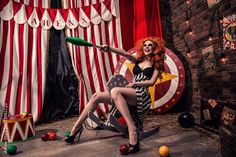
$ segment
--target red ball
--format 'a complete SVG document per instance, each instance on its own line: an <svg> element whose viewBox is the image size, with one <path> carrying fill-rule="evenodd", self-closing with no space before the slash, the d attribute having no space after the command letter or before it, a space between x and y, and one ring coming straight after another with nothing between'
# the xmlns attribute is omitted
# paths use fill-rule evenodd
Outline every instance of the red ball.
<svg viewBox="0 0 236 157"><path fill-rule="evenodd" d="M120 154L125 155L127 155L129 152L129 148L126 144L121 144L120 147L119 151L120 149Z"/></svg>
<svg viewBox="0 0 236 157"><path fill-rule="evenodd" d="M57 134L55 132L51 131L50 130L47 134L49 140L56 140L57 138Z"/></svg>
<svg viewBox="0 0 236 157"><path fill-rule="evenodd" d="M125 117L120 117L116 120L118 120L118 122L125 126L127 126L126 122L124 118Z"/></svg>
<svg viewBox="0 0 236 157"><path fill-rule="evenodd" d="M48 138L47 134L41 134L41 140L43 141L47 141L48 139Z"/></svg>

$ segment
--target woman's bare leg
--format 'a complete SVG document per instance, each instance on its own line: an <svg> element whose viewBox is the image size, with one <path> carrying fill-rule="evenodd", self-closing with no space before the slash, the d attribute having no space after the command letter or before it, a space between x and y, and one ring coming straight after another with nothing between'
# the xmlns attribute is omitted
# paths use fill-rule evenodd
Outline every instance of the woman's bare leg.
<svg viewBox="0 0 236 157"><path fill-rule="evenodd" d="M120 112L126 121L128 129L129 135L129 140L130 144L134 145L137 143L138 139L137 140L137 135L135 123L132 118L128 108L128 104L132 105L132 104L136 105L137 97L136 98L136 93L135 89L132 88L116 87L117 88L113 88L111 92L111 96L117 108Z"/></svg>
<svg viewBox="0 0 236 157"><path fill-rule="evenodd" d="M74 134L78 128L82 125L87 118L88 117L88 113L91 111L92 113L96 108L99 103L101 103L112 104L111 99L111 98L108 92L97 92L99 93L95 93L89 101L87 105L85 107L78 119L74 125L71 131L71 135L75 135Z"/></svg>

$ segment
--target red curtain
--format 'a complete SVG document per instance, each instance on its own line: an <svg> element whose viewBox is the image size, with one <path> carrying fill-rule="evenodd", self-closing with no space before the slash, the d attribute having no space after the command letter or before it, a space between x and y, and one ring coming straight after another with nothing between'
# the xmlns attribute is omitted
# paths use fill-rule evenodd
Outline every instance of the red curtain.
<svg viewBox="0 0 236 157"><path fill-rule="evenodd" d="M123 44L124 49L128 50L134 46L134 43L143 38L150 36L154 36L162 38L162 31L160 13L159 0L128 0L130 1L124 0L120 0L120 7L121 21L121 25Z"/></svg>

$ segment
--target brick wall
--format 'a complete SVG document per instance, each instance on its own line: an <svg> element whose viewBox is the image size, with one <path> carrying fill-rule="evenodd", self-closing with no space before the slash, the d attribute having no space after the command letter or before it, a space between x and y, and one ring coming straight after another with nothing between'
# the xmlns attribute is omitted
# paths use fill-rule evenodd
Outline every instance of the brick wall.
<svg viewBox="0 0 236 157"><path fill-rule="evenodd" d="M221 101L236 102L236 50L223 50L223 26L219 22L219 17L230 15L236 12L236 0L223 0L218 4L211 8L208 8L207 0L190 0L188 5L185 0L160 0L162 22L164 39L166 40L166 46L175 51L184 64L186 71L186 89L183 96L186 104L191 106L191 109L199 109L201 98L213 98ZM203 62L202 49L212 45L213 46L217 70L215 74L211 76L206 76L203 67ZM228 59L228 64L222 64L221 59L222 54L225 54ZM208 40L209 32L212 33L213 37L211 41ZM193 34L189 36L189 28L192 29ZM187 53L185 53L190 49L190 55L188 58ZM189 23L185 23L189 16Z"/></svg>

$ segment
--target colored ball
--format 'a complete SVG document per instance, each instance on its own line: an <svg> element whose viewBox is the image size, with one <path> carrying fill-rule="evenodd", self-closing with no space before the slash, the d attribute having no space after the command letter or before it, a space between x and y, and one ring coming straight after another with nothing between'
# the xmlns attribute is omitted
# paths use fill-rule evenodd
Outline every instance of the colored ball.
<svg viewBox="0 0 236 157"><path fill-rule="evenodd" d="M167 157L169 154L169 148L166 146L161 146L159 149L159 153L161 157Z"/></svg>
<svg viewBox="0 0 236 157"><path fill-rule="evenodd" d="M14 155L16 153L17 149L18 148L14 145L10 145L8 146L7 147L7 154L12 155Z"/></svg>
<svg viewBox="0 0 236 157"><path fill-rule="evenodd" d="M41 140L43 141L47 141L48 139L48 138L47 134L41 134Z"/></svg>
<svg viewBox="0 0 236 157"><path fill-rule="evenodd" d="M23 117L27 117L28 116L28 112L23 112L22 115Z"/></svg>
<svg viewBox="0 0 236 157"><path fill-rule="evenodd" d="M120 150L120 154L125 155L127 155L129 153L129 149L128 145L124 144L121 144L120 147L119 152Z"/></svg>
<svg viewBox="0 0 236 157"><path fill-rule="evenodd" d="M194 124L194 118L192 114L188 112L184 112L180 114L178 118L178 121L181 127L186 128L192 127Z"/></svg>
<svg viewBox="0 0 236 157"><path fill-rule="evenodd" d="M56 140L57 138L57 134L55 132L51 131L50 130L47 134L49 140Z"/></svg>
<svg viewBox="0 0 236 157"><path fill-rule="evenodd" d="M123 116L121 117L120 117L117 119L119 123L125 126L127 126L126 122Z"/></svg>
<svg viewBox="0 0 236 157"><path fill-rule="evenodd" d="M68 131L66 131L64 135L64 137L69 137L70 136L70 132Z"/></svg>

